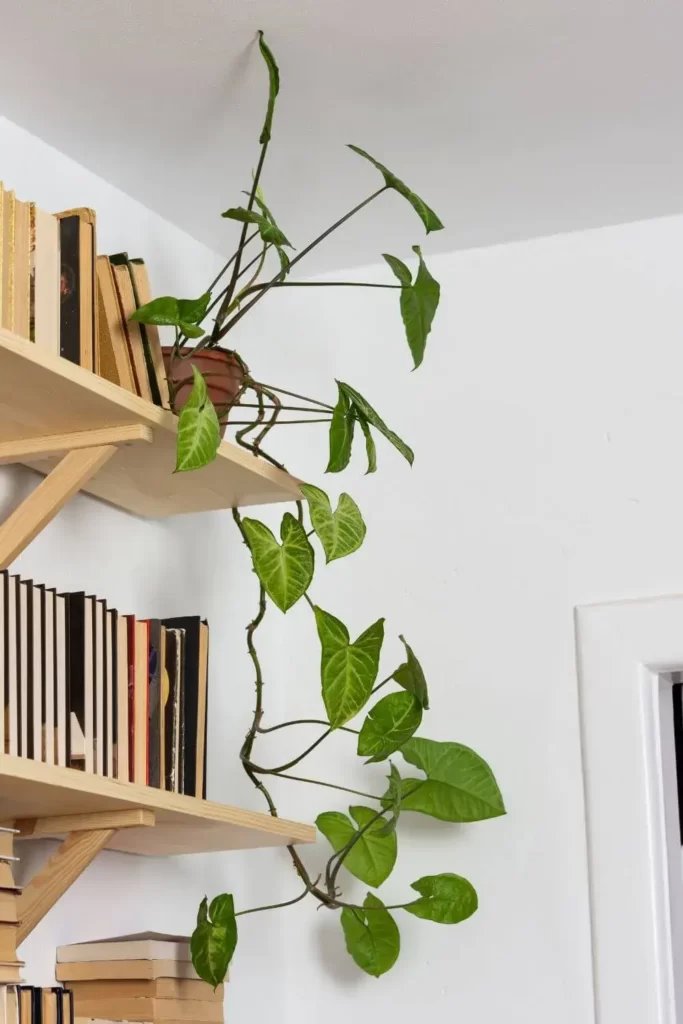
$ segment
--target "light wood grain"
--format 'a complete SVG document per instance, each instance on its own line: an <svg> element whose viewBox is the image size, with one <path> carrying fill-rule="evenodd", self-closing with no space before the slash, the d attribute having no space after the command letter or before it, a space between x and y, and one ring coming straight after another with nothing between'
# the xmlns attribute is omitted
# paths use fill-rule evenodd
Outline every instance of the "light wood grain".
<svg viewBox="0 0 683 1024"><path fill-rule="evenodd" d="M18 930L17 944L20 945L58 900L84 871L100 850L104 848L114 833L110 828L93 831L74 833L65 840L26 887L18 899L17 908L21 923Z"/></svg>
<svg viewBox="0 0 683 1024"><path fill-rule="evenodd" d="M35 819L25 819L16 821L15 826L19 833L19 838L33 838L65 835L73 832L136 827L153 827L155 823L155 813L147 809L137 808L128 810L110 811L73 815L59 815Z"/></svg>
<svg viewBox="0 0 683 1024"><path fill-rule="evenodd" d="M156 818L155 828L133 827L122 829L110 839L106 848L144 855L178 854L253 848L315 842L317 830L312 826L273 817L269 815L93 775L72 769L58 767L0 753L0 819L13 820L142 808L154 811Z"/></svg>
<svg viewBox="0 0 683 1024"><path fill-rule="evenodd" d="M43 458L77 449L89 448L105 445L117 445L139 442L151 443L153 439L152 429L142 424L131 424L113 428L105 428L42 436L16 441L0 442L0 464L8 464Z"/></svg>
<svg viewBox="0 0 683 1024"><path fill-rule="evenodd" d="M117 451L116 446L101 446L69 452L23 502L8 517L0 527L0 568L7 568L69 500Z"/></svg>
<svg viewBox="0 0 683 1024"><path fill-rule="evenodd" d="M222 442L216 461L196 472L174 474L177 421L176 416L54 354L40 349L6 331L0 329L0 441L19 440L38 436L138 424L146 425L154 430L154 444L125 447L82 488L87 492L138 515L156 517L207 510L294 500L300 497L298 481L237 446ZM49 461L30 459L25 463L42 472L49 471Z"/></svg>

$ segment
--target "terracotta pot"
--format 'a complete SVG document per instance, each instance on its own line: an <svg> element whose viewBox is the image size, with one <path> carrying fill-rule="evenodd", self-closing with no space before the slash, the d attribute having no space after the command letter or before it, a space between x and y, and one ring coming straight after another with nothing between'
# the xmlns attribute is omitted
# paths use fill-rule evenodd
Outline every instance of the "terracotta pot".
<svg viewBox="0 0 683 1024"><path fill-rule="evenodd" d="M162 348L166 372L175 387L175 411L178 412L188 400L193 384L193 363L205 378L209 395L219 414L222 435L229 419L227 413L221 416L221 412L236 398L244 382L244 369L231 351L219 348L204 349L186 359L176 359L171 370L171 357L173 349L170 345ZM184 356L188 350L184 348L179 351Z"/></svg>

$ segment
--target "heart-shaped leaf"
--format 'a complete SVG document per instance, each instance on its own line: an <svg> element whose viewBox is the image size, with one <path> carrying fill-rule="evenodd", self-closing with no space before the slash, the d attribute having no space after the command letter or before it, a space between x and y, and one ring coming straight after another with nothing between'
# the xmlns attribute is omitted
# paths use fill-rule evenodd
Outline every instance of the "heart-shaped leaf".
<svg viewBox="0 0 683 1024"><path fill-rule="evenodd" d="M282 520L280 532L282 544L278 543L270 529L260 521L247 518L242 519L242 525L248 541L256 574L269 596L281 611L285 612L301 598L311 583L314 572L314 553L303 526L291 513L285 513Z"/></svg>
<svg viewBox="0 0 683 1024"><path fill-rule="evenodd" d="M506 813L502 797L493 773L487 763L470 748L456 743L434 741L414 736L400 750L405 760L421 769L426 774L427 779L403 778L403 791L402 810L420 812L442 820L454 822L471 822L497 817Z"/></svg>
<svg viewBox="0 0 683 1024"><path fill-rule="evenodd" d="M343 382L337 381L338 390L345 395L354 415L361 423L365 421L379 431L403 456L412 466L414 459L414 453L410 448L399 436L389 429L379 415L363 396L349 385ZM370 465L368 471L372 471Z"/></svg>
<svg viewBox="0 0 683 1024"><path fill-rule="evenodd" d="M476 891L467 879L452 873L445 873L437 875L422 877L410 886L421 894L421 898L405 906L405 910L417 917L443 924L453 924L458 923L472 916L478 908L478 899Z"/></svg>
<svg viewBox="0 0 683 1024"><path fill-rule="evenodd" d="M339 472L346 468L350 460L354 435L355 421L351 401L341 390L338 385L339 395L338 400L332 415L329 434L329 459L326 472Z"/></svg>
<svg viewBox="0 0 683 1024"><path fill-rule="evenodd" d="M415 369L422 363L427 340L440 298L440 285L431 275L427 269L419 246L414 246L413 251L419 256L419 269L413 284L409 268L395 257L384 254L385 259L402 285L400 300L400 308L409 347L412 354Z"/></svg>
<svg viewBox="0 0 683 1024"><path fill-rule="evenodd" d="M200 337L205 333L202 329L195 326L204 318L211 298L212 293L208 292L196 299L179 299L170 296L166 296L155 299L140 307L131 315L130 319L147 324L153 324L159 326L174 326L178 328L189 337Z"/></svg>
<svg viewBox="0 0 683 1024"><path fill-rule="evenodd" d="M343 865L356 877L365 883L378 888L390 875L397 859L397 841L395 833L388 835L380 835L379 831L383 828L385 822L380 818L370 826L353 845L343 859ZM328 840L337 854L350 844L359 831L376 817L376 811L360 805L348 808L356 826L342 812L325 812L319 815L315 822L318 828Z"/></svg>
<svg viewBox="0 0 683 1024"><path fill-rule="evenodd" d="M276 246L292 246L286 237L276 224L265 216L252 210L248 210L242 207L228 209L222 215L223 217L244 223L251 223L258 227L261 238L264 243Z"/></svg>
<svg viewBox="0 0 683 1024"><path fill-rule="evenodd" d="M192 365L194 381L192 390L186 403L180 411L178 426L176 472L180 472L198 469L214 460L221 440L219 423L216 411L208 395L206 383L200 372Z"/></svg>
<svg viewBox="0 0 683 1024"><path fill-rule="evenodd" d="M209 909L206 896L199 907L197 925L190 940L190 948L193 966L199 977L215 988L223 982L237 944L237 926L232 895L223 894L212 901Z"/></svg>
<svg viewBox="0 0 683 1024"><path fill-rule="evenodd" d="M211 292L207 292L195 300L182 299L178 300L178 314L180 322L187 324L198 324L206 315L207 310L211 297Z"/></svg>
<svg viewBox="0 0 683 1024"><path fill-rule="evenodd" d="M322 650L321 665L322 693L330 725L334 728L344 725L360 711L369 698L378 672L380 654L384 635L384 619L379 619L360 635L355 642L351 644L348 629L339 619L315 605L314 612Z"/></svg>
<svg viewBox="0 0 683 1024"><path fill-rule="evenodd" d="M279 92L279 69L272 52L265 41L263 32L259 30L259 48L268 69L269 79L269 95L266 115L263 127L259 141L262 145L268 142L271 137L272 124L276 98Z"/></svg>
<svg viewBox="0 0 683 1024"><path fill-rule="evenodd" d="M391 816L382 827L377 830L377 835L382 836L389 835L395 831L397 825L401 810L403 790L401 776L394 764L390 761L389 789L382 803L384 807L391 807Z"/></svg>
<svg viewBox="0 0 683 1024"><path fill-rule="evenodd" d="M416 697L424 710L428 710L429 704L428 689L422 668L412 649L401 634L399 638L405 646L407 655L407 661L403 663L397 668L392 677L402 688Z"/></svg>
<svg viewBox="0 0 683 1024"><path fill-rule="evenodd" d="M383 175L387 187L394 189L405 198L413 207L424 224L427 233L443 229L444 226L433 210L386 167L361 148L349 143L349 148L373 164Z"/></svg>
<svg viewBox="0 0 683 1024"><path fill-rule="evenodd" d="M421 723L422 717L422 708L416 697L407 692L391 693L379 701L369 712L363 724L358 739L357 754L368 758L367 763L383 761L411 738Z"/></svg>
<svg viewBox="0 0 683 1024"><path fill-rule="evenodd" d="M368 974L374 977L379 977L391 969L400 954L400 935L397 925L380 899L368 892L362 909L343 908L341 916L341 921L347 950L357 965Z"/></svg>
<svg viewBox="0 0 683 1024"><path fill-rule="evenodd" d="M362 544L367 529L357 505L348 494L342 492L336 511L332 511L330 501L326 493L313 485L303 483L300 488L308 502L312 525L324 549L327 563L355 552Z"/></svg>

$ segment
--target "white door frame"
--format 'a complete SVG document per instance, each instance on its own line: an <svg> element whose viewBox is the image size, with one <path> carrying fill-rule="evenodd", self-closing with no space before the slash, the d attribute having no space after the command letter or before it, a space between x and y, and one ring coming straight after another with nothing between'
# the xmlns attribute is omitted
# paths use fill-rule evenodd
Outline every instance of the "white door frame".
<svg viewBox="0 0 683 1024"><path fill-rule="evenodd" d="M596 1024L683 1024L683 886L671 706L671 672L683 670L683 596L578 607L576 611L577 650L588 839Z"/></svg>

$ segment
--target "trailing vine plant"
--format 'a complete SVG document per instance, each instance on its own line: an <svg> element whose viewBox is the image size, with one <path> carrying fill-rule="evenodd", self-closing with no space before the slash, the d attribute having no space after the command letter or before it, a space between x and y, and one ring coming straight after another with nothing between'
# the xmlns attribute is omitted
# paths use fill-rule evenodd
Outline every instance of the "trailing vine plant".
<svg viewBox="0 0 683 1024"><path fill-rule="evenodd" d="M404 637L405 660L377 683L385 628L381 617L353 640L345 623L310 597L316 557L309 538L315 535L327 563L352 554L362 546L367 528L352 496L342 493L334 510L327 494L317 486L305 483L294 513L284 512L279 541L264 523L232 510L233 520L250 554L258 582L257 609L245 632L255 680L255 709L239 755L244 770L265 801L271 815L279 816L267 780L277 778L324 786L361 798L346 814L329 810L318 815L316 825L333 849L322 874L314 877L294 844L286 847L301 887L291 899L273 906L235 909L233 895L224 893L201 903L191 945L194 966L200 976L215 986L224 979L237 944L239 916L288 906L308 897L329 911L338 912L348 953L362 970L377 977L390 970L399 955L400 937L393 910L445 925L464 921L477 910L478 896L470 881L452 872L425 875L411 884L415 895L389 907L371 890L361 904L344 898L345 871L375 890L387 880L397 859L397 828L401 814L418 812L446 822L474 822L505 814L502 797L490 766L474 751L458 742L439 742L416 735L429 704L428 686L418 658ZM284 469L262 446L273 427L300 422L326 422L329 426L329 474L343 471L350 461L356 424L364 436L369 474L377 469L374 430L385 437L412 465L414 452L384 422L367 400L351 386L338 380L335 406L257 380L234 349L227 353L240 372L235 396L218 410L209 397L211 382L192 362L203 349L215 350L264 296L283 287L368 287L398 290L402 321L415 368L421 364L439 299L439 285L428 271L418 246L412 247L419 260L416 276L396 256L383 256L398 283L308 282L288 279L298 262L347 220L389 191L397 192L414 208L428 233L443 227L433 210L390 171L358 146L349 147L379 169L385 183L295 255L265 202L260 186L279 86L279 69L261 33L258 43L269 73L269 94L259 157L246 205L229 209L222 216L242 223L238 247L206 292L195 301L162 296L139 309L134 317L141 322L175 327L175 340L168 360L172 403L177 399L173 369L188 359L193 369L193 388L179 412L177 472L197 469L214 459L220 440L220 417L237 427L237 443ZM301 599L308 603L319 642L324 717L267 724L263 674L256 637L271 604L284 614ZM345 733L366 764L386 766L386 783L378 786L376 774L368 792L295 774L301 762L337 730ZM255 750L259 736L303 724L320 730L305 751L282 765L263 766ZM261 279L271 252L278 256L279 270L264 283ZM356 730L349 724L383 691ZM403 775L392 758L398 754L409 768ZM214 312L213 326L208 332L200 325ZM282 419L283 413L296 413L296 419Z"/></svg>

